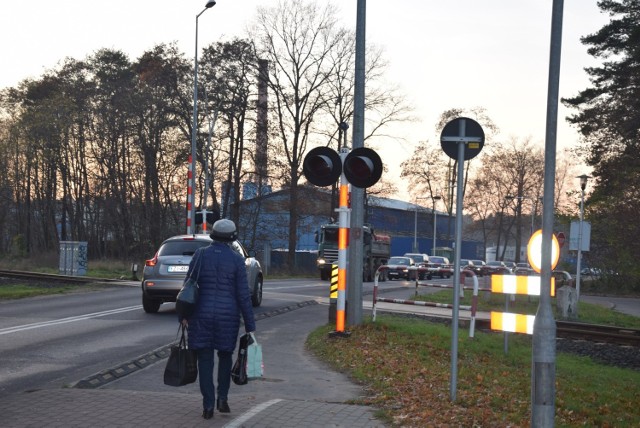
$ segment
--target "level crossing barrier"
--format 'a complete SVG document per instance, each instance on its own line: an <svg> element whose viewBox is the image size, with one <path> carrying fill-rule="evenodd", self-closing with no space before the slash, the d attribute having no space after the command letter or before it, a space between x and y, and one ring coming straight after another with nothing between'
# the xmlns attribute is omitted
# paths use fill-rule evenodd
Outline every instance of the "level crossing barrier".
<svg viewBox="0 0 640 428"><path fill-rule="evenodd" d="M378 285L380 276L386 270L390 268L386 265L382 265L376 271L374 282L372 309L372 321L376 322L377 306L377 302L382 302L408 305L425 306L453 309L453 305L433 302L399 299L391 299L378 297ZM461 295L463 288L469 289L473 289L472 305L462 305L458 308L471 311L469 338L474 336L475 325L477 309L477 298L479 290L478 281L477 277L473 271L463 269L461 277ZM416 273L415 277L416 297L417 291L419 285L424 286L435 286L443 288L454 288L453 285L440 285L420 283L418 279L418 273L422 268L411 267L410 270ZM473 287L464 287L464 277L471 277L473 280ZM486 291L491 289L482 289Z"/></svg>
<svg viewBox="0 0 640 428"><path fill-rule="evenodd" d="M513 295L517 294L521 295L540 296L541 292L541 276L501 275L495 274L491 276L491 291L494 293L501 293ZM495 312L490 312L491 328L493 330L517 333L533 334L533 328L535 319L534 315L517 314L506 312ZM551 276L551 282L550 295L555 297L555 279Z"/></svg>

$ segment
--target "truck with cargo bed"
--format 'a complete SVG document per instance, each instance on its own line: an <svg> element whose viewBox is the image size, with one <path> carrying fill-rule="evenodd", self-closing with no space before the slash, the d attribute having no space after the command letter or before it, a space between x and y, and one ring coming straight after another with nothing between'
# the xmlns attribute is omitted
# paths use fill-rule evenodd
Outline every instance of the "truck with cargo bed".
<svg viewBox="0 0 640 428"><path fill-rule="evenodd" d="M363 282L372 281L379 266L386 264L390 254L390 237L385 235L377 234L371 226L363 225L362 249L356 249L350 248L350 250L360 251L363 258ZM339 225L336 223L330 223L321 226L316 233L316 241L318 244L318 249L317 266L320 272L320 278L327 281L331 275L332 264L338 262L338 237Z"/></svg>

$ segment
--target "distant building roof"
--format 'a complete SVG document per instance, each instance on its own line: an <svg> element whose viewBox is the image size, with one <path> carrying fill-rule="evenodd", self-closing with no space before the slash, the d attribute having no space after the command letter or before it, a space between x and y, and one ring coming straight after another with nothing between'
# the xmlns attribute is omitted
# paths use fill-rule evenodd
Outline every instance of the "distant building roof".
<svg viewBox="0 0 640 428"><path fill-rule="evenodd" d="M430 212L432 209L431 207L427 207L417 204L400 200L395 199L378 197L369 195L371 205L375 206L406 211L413 211L417 209L428 209ZM448 214L446 213L435 210L439 214Z"/></svg>

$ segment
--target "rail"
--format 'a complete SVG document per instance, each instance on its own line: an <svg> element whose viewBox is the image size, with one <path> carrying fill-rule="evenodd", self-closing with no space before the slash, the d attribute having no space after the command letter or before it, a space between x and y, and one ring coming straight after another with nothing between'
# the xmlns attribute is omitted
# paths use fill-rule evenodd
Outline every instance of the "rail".
<svg viewBox="0 0 640 428"><path fill-rule="evenodd" d="M44 273L24 271L0 269L0 277L5 277L9 278L22 279L34 281L45 281L43 280L51 281L83 284L92 283L119 283L125 281L118 279L96 278L94 277L76 276Z"/></svg>
<svg viewBox="0 0 640 428"><path fill-rule="evenodd" d="M636 329L613 326L566 321L556 321L557 336L569 339L580 340L587 340L597 342L603 342L629 346L640 347L640 330Z"/></svg>

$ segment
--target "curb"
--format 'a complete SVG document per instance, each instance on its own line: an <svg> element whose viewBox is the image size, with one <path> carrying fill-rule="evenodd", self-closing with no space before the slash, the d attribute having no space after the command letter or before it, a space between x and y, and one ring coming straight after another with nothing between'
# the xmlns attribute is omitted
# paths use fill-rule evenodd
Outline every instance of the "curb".
<svg viewBox="0 0 640 428"><path fill-rule="evenodd" d="M99 372L82 379L71 385L71 388L84 389L95 389L156 363L166 358L170 355L170 349L177 341L170 343L122 364ZM272 311L259 314L255 316L256 321L284 314L305 307L320 304L315 300L310 300L291 305L282 307Z"/></svg>

